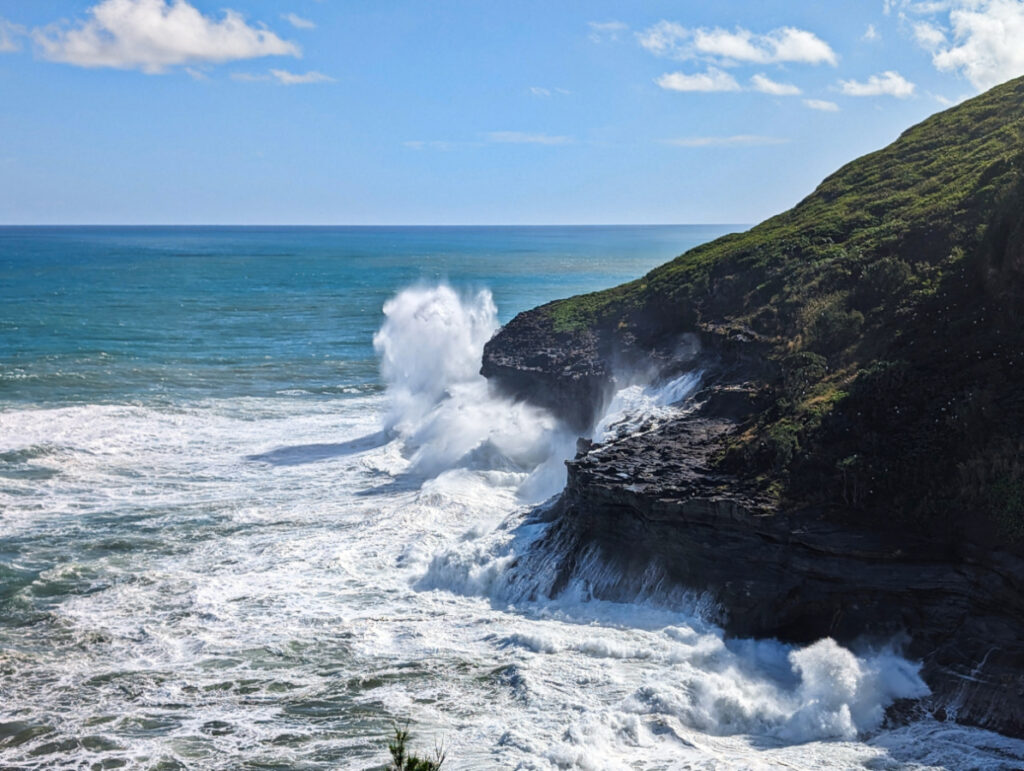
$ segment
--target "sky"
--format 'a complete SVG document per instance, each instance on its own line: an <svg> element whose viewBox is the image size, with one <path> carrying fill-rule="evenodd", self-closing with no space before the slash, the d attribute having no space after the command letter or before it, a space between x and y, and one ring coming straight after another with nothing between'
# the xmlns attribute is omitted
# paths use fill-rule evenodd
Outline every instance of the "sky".
<svg viewBox="0 0 1024 771"><path fill-rule="evenodd" d="M793 206L837 167L894 140L906 127L1024 72L1024 0L761 0L754 2L547 0L0 0L0 224L480 224L753 223Z"/></svg>

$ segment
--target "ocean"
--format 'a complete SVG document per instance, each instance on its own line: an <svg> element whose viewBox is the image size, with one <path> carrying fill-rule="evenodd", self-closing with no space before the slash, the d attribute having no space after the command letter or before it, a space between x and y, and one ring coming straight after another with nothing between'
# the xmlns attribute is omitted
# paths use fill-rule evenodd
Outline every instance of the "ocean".
<svg viewBox="0 0 1024 771"><path fill-rule="evenodd" d="M516 313L547 301L628 281L697 244L736 229L727 226L317 228L0 228L0 769L358 769L382 767L393 726L407 724L420 751L444 745L452 769L1024 768L1024 742L922 716L899 726L884 722L886 706L927 692L917 668L894 648L848 650L827 639L808 646L724 638L709 599L665 591L614 604L593 599L582 580L551 601L507 577L548 526L534 511L559 491L577 439L545 411L496 396L478 373L483 343ZM697 372L660 387L639 383L621 391L594 432L598 439L624 424L671 414L700 381Z"/></svg>

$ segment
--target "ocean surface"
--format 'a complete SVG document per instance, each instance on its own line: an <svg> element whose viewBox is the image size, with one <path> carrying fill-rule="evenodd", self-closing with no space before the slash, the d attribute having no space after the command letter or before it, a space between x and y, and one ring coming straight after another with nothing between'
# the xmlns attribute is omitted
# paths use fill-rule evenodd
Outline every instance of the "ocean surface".
<svg viewBox="0 0 1024 771"><path fill-rule="evenodd" d="M517 312L557 298L614 285L734 228L710 226L525 228L0 228L0 769L357 769L381 767L394 723L408 723L420 751L444 743L451 769L1024 768L1024 742L929 719L889 727L883 712L894 700L926 693L916 665L893 648L849 651L826 639L806 647L724 638L707 599L654 591L625 604L594 601L583 579L554 600L539 600L508 575L517 559L532 553L547 524L530 511L559 491L576 439L544 411L497 397L478 374L483 342ZM684 408L701 375L690 372L672 383L624 388L593 432L598 439L637 419L655 420Z"/></svg>

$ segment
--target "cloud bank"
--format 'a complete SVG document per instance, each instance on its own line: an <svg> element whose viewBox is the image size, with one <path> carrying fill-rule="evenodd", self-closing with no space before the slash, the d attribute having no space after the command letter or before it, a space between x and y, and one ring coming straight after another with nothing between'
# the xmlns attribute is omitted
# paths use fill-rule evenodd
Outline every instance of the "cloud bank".
<svg viewBox="0 0 1024 771"><path fill-rule="evenodd" d="M124 69L138 69L149 74L165 72L169 67L191 64L218 63L268 56L301 56L300 48L265 28L250 26L240 14L226 9L219 20L204 15L184 0L104 0L89 9L87 20L70 27L54 25L34 31L33 37L42 55L49 60L90 68L105 67Z"/></svg>
<svg viewBox="0 0 1024 771"><path fill-rule="evenodd" d="M713 59L721 66L739 63L771 64L775 63L838 64L838 56L828 44L811 32L792 27L781 27L764 34L757 34L738 26L733 32L722 28L687 28L677 23L663 20L636 35L640 45L655 55L682 60L697 58Z"/></svg>

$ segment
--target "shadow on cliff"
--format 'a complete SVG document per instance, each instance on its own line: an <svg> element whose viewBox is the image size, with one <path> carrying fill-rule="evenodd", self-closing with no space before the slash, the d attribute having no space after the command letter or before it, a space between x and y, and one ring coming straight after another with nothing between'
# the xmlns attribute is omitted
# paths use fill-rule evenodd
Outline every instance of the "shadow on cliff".
<svg viewBox="0 0 1024 771"><path fill-rule="evenodd" d="M245 456L245 460L250 461L267 463L274 466L286 466L301 465L365 452L385 445L391 438L385 430L340 443L322 443L287 446L276 448L267 452Z"/></svg>

